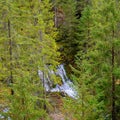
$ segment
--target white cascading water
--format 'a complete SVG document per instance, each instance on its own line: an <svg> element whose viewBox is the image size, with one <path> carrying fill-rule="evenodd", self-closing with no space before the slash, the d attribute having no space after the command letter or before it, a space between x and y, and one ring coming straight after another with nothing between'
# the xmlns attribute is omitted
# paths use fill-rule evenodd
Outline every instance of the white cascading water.
<svg viewBox="0 0 120 120"><path fill-rule="evenodd" d="M41 80L42 80L42 84L44 84L44 87L46 91L49 91L50 90L50 86L49 82L50 80L48 76L49 75L44 75L44 72L43 72L39 70L38 69L38 74ZM45 77L44 78L44 76L45 76Z"/></svg>
<svg viewBox="0 0 120 120"><path fill-rule="evenodd" d="M56 72L49 70L48 74L50 74L46 76L45 77L43 81L43 72L39 70L38 73L42 81L42 84L44 82L44 87L46 91L53 92L61 92L65 93L69 96L73 98L77 98L77 92L76 92L74 84L69 80L66 74L66 72L64 68L64 65L62 64L60 65L59 65ZM57 84L55 88L51 88L49 83L53 84L50 82L50 78L47 76L51 76L49 75L51 74L56 74L56 75L61 77L62 81L62 83L64 84L60 85Z"/></svg>

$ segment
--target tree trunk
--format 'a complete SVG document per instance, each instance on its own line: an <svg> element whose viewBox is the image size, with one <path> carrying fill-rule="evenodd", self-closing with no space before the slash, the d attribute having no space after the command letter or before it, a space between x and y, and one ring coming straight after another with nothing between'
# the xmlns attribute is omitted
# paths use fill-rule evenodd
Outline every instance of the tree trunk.
<svg viewBox="0 0 120 120"><path fill-rule="evenodd" d="M112 46L112 54L111 52L112 56L112 120L116 120L116 115L115 102L115 77L113 73L115 61L115 53L114 46ZM113 31L113 38L114 36L114 29Z"/></svg>
<svg viewBox="0 0 120 120"><path fill-rule="evenodd" d="M84 109L85 105L84 107L84 94L86 94L82 92L82 99L81 97L82 101L82 116L83 120L84 120L84 113L85 115Z"/></svg>
<svg viewBox="0 0 120 120"><path fill-rule="evenodd" d="M10 82L9 80L10 84L13 84L13 75L12 71L13 67L12 62L12 46L11 33L11 26L9 18L8 21L8 32L9 44L9 48L10 62ZM13 89L11 89L11 95L15 94L14 93Z"/></svg>
<svg viewBox="0 0 120 120"><path fill-rule="evenodd" d="M54 10L55 14L54 19L54 24L56 28L58 27L57 14L57 7L55 5Z"/></svg>
<svg viewBox="0 0 120 120"><path fill-rule="evenodd" d="M45 99L46 101L46 97L45 84L45 75L43 71L43 89L44 87L43 92L43 99L44 97L43 109L46 110L46 104Z"/></svg>

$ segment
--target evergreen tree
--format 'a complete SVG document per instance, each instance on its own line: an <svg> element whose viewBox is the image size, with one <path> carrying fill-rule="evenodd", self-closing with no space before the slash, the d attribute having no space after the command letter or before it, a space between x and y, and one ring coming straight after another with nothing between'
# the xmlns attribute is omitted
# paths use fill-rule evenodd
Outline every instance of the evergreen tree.
<svg viewBox="0 0 120 120"><path fill-rule="evenodd" d="M44 104L48 103L47 102L42 91L44 91L43 86L42 86L38 76L38 69L43 70L47 75L47 71L45 69L45 65L47 64L51 64L54 68L57 64L57 55L58 57L56 42L55 44L56 31L53 26L54 26L53 21L53 13L51 12L52 6L49 0L43 1L36 1L1 1L0 6L1 4L1 11L0 11L3 16L1 16L2 22L1 24L2 28L0 29L3 34L1 34L0 44L1 46L1 55L0 60L2 61L1 63L1 67L3 66L4 67L3 76L0 72L0 80L1 78L4 82L4 79L8 79L12 91L12 95L7 95L7 98L9 98L8 108L9 108L8 116L10 116L13 120L17 118L17 119L22 120L32 120L44 117L46 119L47 119L46 112L44 109Z"/></svg>
<svg viewBox="0 0 120 120"><path fill-rule="evenodd" d="M91 50L94 46L93 41L91 33L92 32L91 29L93 26L92 10L92 6L90 5L89 5L85 7L82 13L82 17L80 18L79 25L79 32L77 32L76 37L77 37L78 49L79 50L76 55L76 59L75 64L76 64L76 68L71 67L74 73L73 78L72 76L73 81L77 87L78 94L79 98L75 101L69 100L69 105L66 103L69 106L67 107L66 105L66 108L70 107L69 112L72 113L73 113L74 118L82 120L92 120L96 119L99 111L100 110L96 109L98 104L95 94L94 88L95 84L95 82L90 82L93 78L94 77L90 74L90 69L93 69L90 67L92 67L90 63L88 63L89 58L88 54L90 49ZM99 104L100 106L100 103Z"/></svg>
<svg viewBox="0 0 120 120"><path fill-rule="evenodd" d="M73 77L78 85L80 100L78 98L78 103L70 100L69 103L70 103L68 107L71 107L70 112L73 111L73 116L76 116L74 117L82 120L83 119L102 119L100 120L107 119L119 119L119 113L116 113L116 107L118 111L118 109L117 104L118 106L118 100L114 98L116 95L119 99L119 93L117 92L119 89L118 84L116 87L116 80L114 79L119 79L119 64L118 60L119 42L119 25L118 27L119 22L118 1L113 0L111 1L92 1L92 3L83 10L81 19L80 20L80 32L76 35L80 38L78 42L79 44L79 51L76 56L76 68L78 69L73 69L74 73L75 76ZM78 105L78 108L74 107Z"/></svg>
<svg viewBox="0 0 120 120"><path fill-rule="evenodd" d="M105 106L106 113L110 114L111 111L111 118L114 120L118 119L117 118L116 109L116 103L115 98L117 94L116 91L115 82L116 84L116 70L120 69L119 68L118 62L116 60L117 56L116 54L118 50L119 47L118 46L120 41L119 40L119 25L118 27L119 21L119 17L120 15L118 11L119 11L119 2L115 0L110 0L112 1L106 1L96 2L96 7L98 10L96 17L94 17L99 24L95 24L96 26L94 29L93 34L97 40L98 41L96 45L98 50L100 54L101 60L100 64L101 66L99 72L99 74L101 70L101 77L103 80L102 86L99 86L103 89L102 90L104 93L103 97ZM108 106L110 109L110 111L108 111ZM116 43L117 45L115 46L114 44ZM101 7L98 5L101 4ZM99 31L98 29L99 27ZM101 99L100 97L99 99ZM109 94L110 93L112 94Z"/></svg>
<svg viewBox="0 0 120 120"><path fill-rule="evenodd" d="M115 95L119 96L115 89L116 77L116 71L118 72L119 67L119 63L115 60L119 57L115 54L118 52L119 40L119 25L118 27L119 21L119 9L119 2L115 0L107 1L102 0L100 1L96 1L92 0L92 7L91 11L92 15L92 26L90 26L89 31L90 29L89 36L91 37L88 37L88 34L87 29L85 32L84 29L87 23L88 22L84 20L85 17L86 19L88 14L89 13L85 12L81 19L82 21L82 18L85 22L86 23L83 22L84 27L83 28L81 36L83 37L83 42L81 41L83 48L79 50L78 54L80 57L77 58L77 63L81 62L81 66L80 64L77 65L81 72L80 71L81 78L85 77L84 78L83 86L84 86L84 84L91 94L95 99L93 103L97 109L94 109L96 113L97 113L93 119L110 119L112 118L114 120L118 119L116 113L116 107L115 103L117 103L117 101L115 101ZM83 36L87 36L86 38L92 38L90 41L86 40ZM82 55L81 59L81 55L82 51L86 51L86 54ZM87 49L87 51L85 45L84 47L84 43L88 45ZM90 101L92 99L89 99L89 103Z"/></svg>

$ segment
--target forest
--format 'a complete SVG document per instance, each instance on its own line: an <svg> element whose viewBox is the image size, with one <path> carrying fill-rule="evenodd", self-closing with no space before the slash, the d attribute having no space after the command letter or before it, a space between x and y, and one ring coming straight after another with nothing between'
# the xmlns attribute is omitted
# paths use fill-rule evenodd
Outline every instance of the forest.
<svg viewBox="0 0 120 120"><path fill-rule="evenodd" d="M0 120L120 120L120 0L0 0Z"/></svg>

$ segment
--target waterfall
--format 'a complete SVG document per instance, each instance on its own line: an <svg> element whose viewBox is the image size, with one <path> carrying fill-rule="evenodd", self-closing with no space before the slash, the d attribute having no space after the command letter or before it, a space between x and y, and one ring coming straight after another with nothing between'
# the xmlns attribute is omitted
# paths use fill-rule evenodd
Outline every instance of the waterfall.
<svg viewBox="0 0 120 120"><path fill-rule="evenodd" d="M67 78L66 72L64 68L64 65L62 64L58 66L57 70L56 75L59 75L61 78L63 83L66 83L64 82L68 81L68 76Z"/></svg>
<svg viewBox="0 0 120 120"><path fill-rule="evenodd" d="M66 93L69 97L76 98L77 98L77 90L76 92L74 84L70 81L72 80L68 79L68 77L67 77L65 69L63 64L62 64L58 66L56 72L52 71L53 70L48 70L48 73L49 75L47 75L44 77L44 81L43 78L43 72L39 70L38 73L42 81L42 82L44 85L45 90L51 92L61 92ZM60 77L62 81L62 85L58 85L58 83L55 88L51 87L53 85L50 86L50 82L52 84L51 79L50 81L50 76L52 74L53 74Z"/></svg>
<svg viewBox="0 0 120 120"><path fill-rule="evenodd" d="M52 88L50 86L51 82L48 74L46 75L43 74L45 73L39 70L38 71L38 76L39 74L41 81L42 79L42 83L46 91L48 91Z"/></svg>

